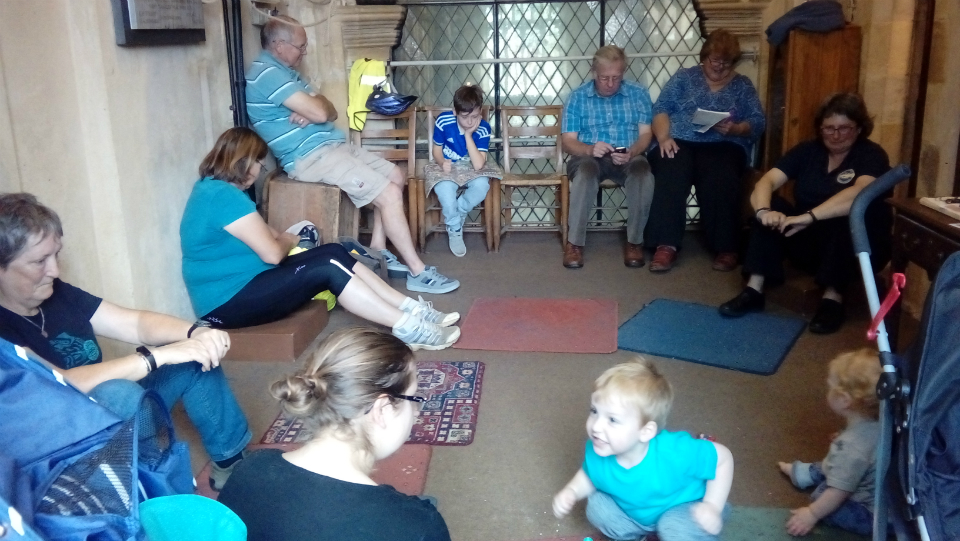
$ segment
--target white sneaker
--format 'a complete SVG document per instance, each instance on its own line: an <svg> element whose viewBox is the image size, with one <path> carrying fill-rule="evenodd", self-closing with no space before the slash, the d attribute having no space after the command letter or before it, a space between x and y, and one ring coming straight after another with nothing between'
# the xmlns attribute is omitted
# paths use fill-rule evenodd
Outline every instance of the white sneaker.
<svg viewBox="0 0 960 541"><path fill-rule="evenodd" d="M405 312L392 330L393 334L405 342L414 352L420 349L435 350L442 350L454 344L460 336L460 329L456 327L441 327Z"/></svg>
<svg viewBox="0 0 960 541"><path fill-rule="evenodd" d="M405 300L400 309L414 316L435 324L441 327L447 327L454 324L461 318L458 312L444 313L437 310L432 307L432 302L426 301L420 295L418 301L408 297L409 301Z"/></svg>
<svg viewBox="0 0 960 541"><path fill-rule="evenodd" d="M464 257L467 252L463 238L463 233L462 228L456 231L454 231L448 228L447 230L449 246L452 253L458 257Z"/></svg>

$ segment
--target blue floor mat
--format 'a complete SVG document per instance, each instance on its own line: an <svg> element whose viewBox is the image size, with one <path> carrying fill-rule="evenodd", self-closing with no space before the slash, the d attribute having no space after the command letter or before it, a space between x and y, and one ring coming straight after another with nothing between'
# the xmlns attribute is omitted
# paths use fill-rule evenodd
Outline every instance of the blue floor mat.
<svg viewBox="0 0 960 541"><path fill-rule="evenodd" d="M726 318L720 315L716 307L656 298L618 329L618 347L625 350L688 361L761 375L774 374L806 325L803 319L770 315L765 313L751 313L739 318Z"/></svg>

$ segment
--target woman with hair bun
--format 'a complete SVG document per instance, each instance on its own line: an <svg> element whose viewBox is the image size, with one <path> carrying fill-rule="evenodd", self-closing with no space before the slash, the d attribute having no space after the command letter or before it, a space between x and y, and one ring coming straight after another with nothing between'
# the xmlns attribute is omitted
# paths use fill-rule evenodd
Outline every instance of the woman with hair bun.
<svg viewBox="0 0 960 541"><path fill-rule="evenodd" d="M253 452L236 469L218 498L247 524L249 541L282 539L286 541L370 541L388 539L395 541L450 541L445 522L433 504L416 497L404 495L388 485L378 486L370 477L375 462L391 455L406 441L424 399L414 395L417 386L415 357L409 347L393 335L370 328L347 328L331 334L302 370L273 383L269 389L288 415L299 417L315 436L294 452L270 449Z"/></svg>

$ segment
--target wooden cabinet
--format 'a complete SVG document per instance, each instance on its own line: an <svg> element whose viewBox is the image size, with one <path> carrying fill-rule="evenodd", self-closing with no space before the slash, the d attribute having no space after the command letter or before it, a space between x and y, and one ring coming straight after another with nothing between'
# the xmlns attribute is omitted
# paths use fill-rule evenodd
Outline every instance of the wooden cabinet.
<svg viewBox="0 0 960 541"><path fill-rule="evenodd" d="M798 143L815 137L814 117L819 106L826 97L837 92L854 92L858 91L861 47L861 30L859 26L849 25L842 29L827 33L817 33L798 30L791 31L787 41L771 51L771 63L769 74L767 109L768 122L765 139L764 164L766 170L774 166L783 153Z"/></svg>

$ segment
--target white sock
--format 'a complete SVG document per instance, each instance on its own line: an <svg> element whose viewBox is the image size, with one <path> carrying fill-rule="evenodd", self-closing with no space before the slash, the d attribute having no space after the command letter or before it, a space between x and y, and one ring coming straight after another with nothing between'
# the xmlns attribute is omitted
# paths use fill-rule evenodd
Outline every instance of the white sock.
<svg viewBox="0 0 960 541"><path fill-rule="evenodd" d="M409 297L405 297L401 304L398 308L402 311L407 312L413 309L419 302Z"/></svg>
<svg viewBox="0 0 960 541"><path fill-rule="evenodd" d="M401 317L393 326L391 330L395 333L404 328L404 326L408 324L413 319L411 315L404 311Z"/></svg>

